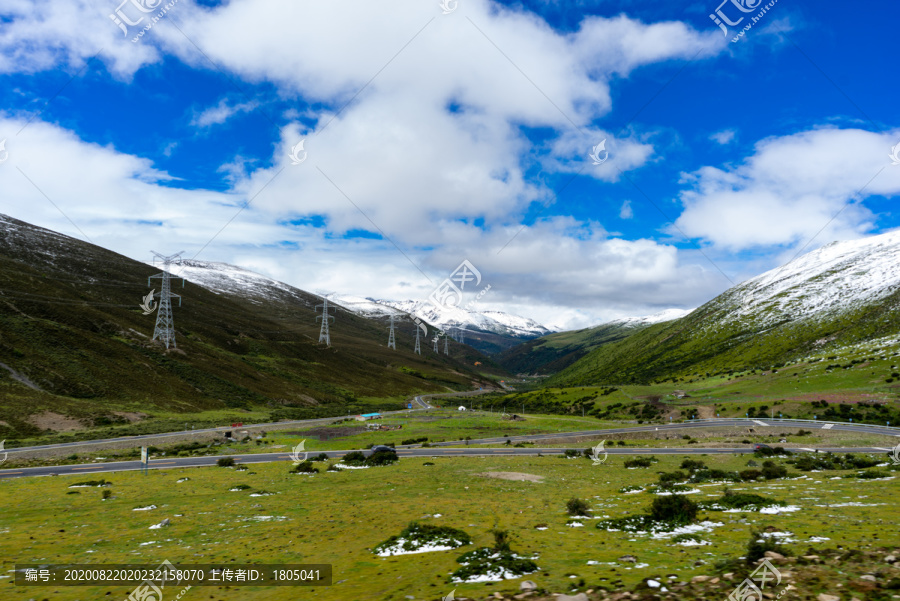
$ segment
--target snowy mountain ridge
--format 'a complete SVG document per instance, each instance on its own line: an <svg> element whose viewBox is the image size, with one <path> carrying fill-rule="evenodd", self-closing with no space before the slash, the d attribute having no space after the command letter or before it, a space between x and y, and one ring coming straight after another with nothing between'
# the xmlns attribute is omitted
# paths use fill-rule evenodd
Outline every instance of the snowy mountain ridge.
<svg viewBox="0 0 900 601"><path fill-rule="evenodd" d="M286 294L309 306L309 294L316 294L351 312L364 317L373 318L385 317L392 314L398 316L407 314L412 315L446 331L467 330L479 330L517 338L534 338L551 332L551 330L528 318L497 311L472 311L458 307L443 307L439 310L430 303L422 301L391 301L334 293L309 293L285 283L247 269L227 263L192 260L186 260L170 268L173 276L182 277L214 292L244 296L256 304L262 304L275 295L282 296Z"/></svg>
<svg viewBox="0 0 900 601"><path fill-rule="evenodd" d="M824 319L864 304L874 304L900 289L900 230L855 240L834 242L801 256L787 264L750 279L726 292L722 298L731 307L730 315L723 317L724 323L750 318L759 325L766 326L787 320Z"/></svg>
<svg viewBox="0 0 900 601"><path fill-rule="evenodd" d="M333 293L326 295L330 300L362 316L381 316L407 314L414 316L446 331L463 330L480 330L506 336L525 338L541 337L553 331L529 318L493 310L473 311L460 307L436 307L431 303L424 301L398 301L368 298Z"/></svg>

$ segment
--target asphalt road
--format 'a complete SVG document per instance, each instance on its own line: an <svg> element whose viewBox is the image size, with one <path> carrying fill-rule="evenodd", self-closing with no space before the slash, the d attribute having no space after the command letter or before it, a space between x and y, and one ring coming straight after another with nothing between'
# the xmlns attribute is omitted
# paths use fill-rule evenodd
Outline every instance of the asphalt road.
<svg viewBox="0 0 900 601"><path fill-rule="evenodd" d="M832 431L849 431L859 433L900 436L900 430L865 424L836 423L832 422L822 423L801 422L788 420L740 420L724 419L690 421L678 423L610 429L567 432L547 433L528 435L474 439L469 440L468 444L503 444L508 439L514 442L529 442L552 439L575 439L585 437L599 438L614 434L680 430L703 428L734 427L759 429L763 427L802 428L809 430L825 429ZM465 441L458 440L434 443L430 443L432 447L464 445Z"/></svg>
<svg viewBox="0 0 900 601"><path fill-rule="evenodd" d="M0 480L19 477L77 475L83 477L92 477L96 474L138 470L142 467L139 461L119 462L40 467L0 470ZM484 456L526 456L563 454L566 449L554 448L456 448L450 449L424 448L399 448L397 456L426 458L435 457ZM689 455L712 454L748 454L754 452L750 446L737 448L610 448L605 451L610 455ZM165 469L212 466L223 456L177 457L150 460L148 469ZM292 457L286 453L266 453L262 454L228 455L238 464L246 464L291 461ZM874 447L828 447L817 449L821 452L886 453L889 449ZM341 457L353 451L349 450L324 451L330 458ZM814 449L798 449L811 451Z"/></svg>
<svg viewBox="0 0 900 601"><path fill-rule="evenodd" d="M25 452L37 450L55 449L107 443L116 443L125 441L148 442L159 439L186 434L219 433L250 428L257 428L295 426L313 426L319 424L328 424L340 419L344 419L350 416L332 416L334 417L305 420L282 421L273 423L253 424L248 424L236 427L227 426L154 434L127 436L112 438L88 440L54 444L25 447L17 447L5 449L9 453ZM434 408L421 396L415 396L414 401L418 408L395 411L381 412L382 415L406 414L410 411L421 411Z"/></svg>

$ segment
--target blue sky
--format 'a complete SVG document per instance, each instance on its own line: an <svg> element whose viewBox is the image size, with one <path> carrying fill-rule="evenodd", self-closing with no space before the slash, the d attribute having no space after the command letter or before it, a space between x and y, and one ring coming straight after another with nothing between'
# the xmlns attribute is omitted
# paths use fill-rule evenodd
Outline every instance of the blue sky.
<svg viewBox="0 0 900 601"><path fill-rule="evenodd" d="M0 7L0 134L10 155L0 165L1 212L96 243L145 261L152 250L242 265L306 289L396 299L422 299L464 258L476 265L493 288L481 305L522 314L556 327L580 327L626 316L697 306L736 283L828 242L877 234L900 227L894 204L900 191L900 169L888 157L900 138L894 43L900 7L886 0L857 5L789 0L776 1L736 43L731 37L768 3L734 0L721 6L723 15L744 20L726 37L710 18L720 3L546 2L499 3L471 0L445 3L399 0L384 3L267 1L199 2L180 0L135 43L136 25L125 36L109 17L120 2L79 0L69 3L11 0ZM588 153L605 138L608 160L595 166ZM306 161L292 165L290 149L303 139ZM130 4L121 9L132 20L150 17Z"/></svg>

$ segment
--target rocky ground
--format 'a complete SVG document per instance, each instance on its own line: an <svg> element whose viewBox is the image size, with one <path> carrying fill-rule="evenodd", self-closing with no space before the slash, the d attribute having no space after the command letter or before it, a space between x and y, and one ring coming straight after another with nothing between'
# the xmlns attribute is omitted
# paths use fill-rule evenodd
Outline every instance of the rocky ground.
<svg viewBox="0 0 900 601"><path fill-rule="evenodd" d="M786 557L771 551L766 552L767 559L780 575L780 583L770 580L760 588L758 580L753 581L760 590L746 589L743 595L738 592L733 598L739 601L783 600L788 601L885 601L900 599L900 548L882 548L867 551L836 549L827 549L796 557ZM761 559L750 565L735 561L719 565L725 571L713 576L696 576L689 582L671 580L665 581L647 579L630 591L601 586L587 589L583 592L564 594L542 590L534 581L523 581L518 592L493 592L477 601L509 601L526 599L530 601L604 601L727 600L750 575L761 573L757 570L767 560ZM456 597L456 601L475 601L462 597Z"/></svg>

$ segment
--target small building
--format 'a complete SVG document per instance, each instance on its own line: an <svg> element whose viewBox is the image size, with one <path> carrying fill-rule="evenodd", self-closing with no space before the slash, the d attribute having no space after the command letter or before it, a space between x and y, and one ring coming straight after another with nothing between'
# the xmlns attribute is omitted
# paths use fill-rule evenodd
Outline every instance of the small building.
<svg viewBox="0 0 900 601"><path fill-rule="evenodd" d="M367 414L362 414L355 417L356 421L367 421L375 419L380 419L382 416L378 413L369 413Z"/></svg>
<svg viewBox="0 0 900 601"><path fill-rule="evenodd" d="M458 411L466 411L466 407L462 406L459 406L458 409Z"/></svg>

